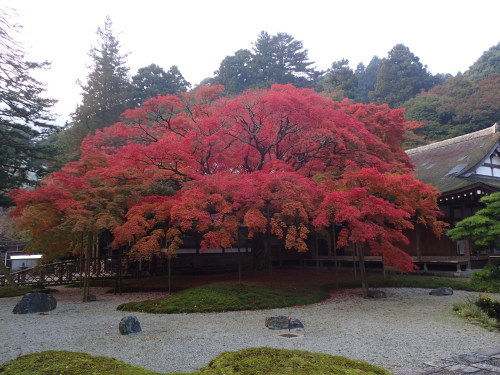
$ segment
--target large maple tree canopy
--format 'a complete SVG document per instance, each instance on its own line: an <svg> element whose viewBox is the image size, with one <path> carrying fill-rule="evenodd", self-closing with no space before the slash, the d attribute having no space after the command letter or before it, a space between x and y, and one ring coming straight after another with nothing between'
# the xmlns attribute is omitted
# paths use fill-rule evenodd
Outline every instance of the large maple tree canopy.
<svg viewBox="0 0 500 375"><path fill-rule="evenodd" d="M429 226L438 233L442 228L437 218L436 191L415 178L408 158L401 146L405 131L414 124L406 121L402 110L392 110L386 105L351 104L347 101L335 102L308 89L299 89L289 85L276 85L267 90L251 90L232 98L222 96L223 86L202 87L193 93L185 93L181 96L166 95L151 99L138 108L125 111L121 117L122 121L88 136L82 143L80 160L70 163L44 180L41 186L33 191L18 190L12 194L17 206L13 214L19 226L31 231L36 245L56 252L83 233L113 232L113 247L130 245L132 255L148 259L166 245L170 255L182 244L181 234L198 234L202 249L231 247L235 244L239 226L247 227L249 238L269 233L283 239L287 248L306 252L309 232L322 232L333 223L342 223L341 246L351 242L367 244L373 253L384 255L384 261L403 270L412 269L411 258L397 246L408 241L402 231L413 227L415 220Z"/></svg>

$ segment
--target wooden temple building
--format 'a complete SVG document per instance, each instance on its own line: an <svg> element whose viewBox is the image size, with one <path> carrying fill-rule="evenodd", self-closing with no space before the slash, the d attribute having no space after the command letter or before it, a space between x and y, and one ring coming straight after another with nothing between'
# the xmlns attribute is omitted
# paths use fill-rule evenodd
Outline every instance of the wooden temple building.
<svg viewBox="0 0 500 375"><path fill-rule="evenodd" d="M439 206L444 215L441 219L452 227L461 220L474 214L484 206L478 200L484 196L500 190L500 125L496 124L489 128L443 141L408 150L407 153L415 167L415 172L420 180L434 186L440 191ZM423 270L434 269L447 269L459 272L476 268L482 268L490 258L500 256L500 246L487 250L476 249L470 240L453 241L445 235L438 238L424 226L417 226L413 231L405 233L411 242L402 248L411 255L415 264ZM313 250L309 260L321 264L336 261L346 264L358 260L353 246L338 250L337 257L327 253L324 245L316 251ZM367 264L380 265L382 261L381 257L365 254Z"/></svg>
<svg viewBox="0 0 500 375"><path fill-rule="evenodd" d="M500 190L500 125L496 124L486 129L432 144L408 150L407 153L415 166L415 172L420 180L437 188L441 193L439 200L439 206L444 215L442 219L452 227L461 220L474 214L484 206L478 200L484 196ZM428 264L438 263L456 264L458 272L464 267L468 269L482 267L490 257L500 254L500 249L479 250L474 248L473 244L468 239L454 242L445 235L438 239L421 226L408 235L412 243L405 250L414 257L414 261L418 264L422 264L425 269Z"/></svg>

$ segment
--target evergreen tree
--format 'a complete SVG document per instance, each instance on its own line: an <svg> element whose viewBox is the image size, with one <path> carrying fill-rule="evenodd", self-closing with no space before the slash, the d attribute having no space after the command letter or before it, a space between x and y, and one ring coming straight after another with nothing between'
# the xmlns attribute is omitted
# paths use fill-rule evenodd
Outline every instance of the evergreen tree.
<svg viewBox="0 0 500 375"><path fill-rule="evenodd" d="M257 76L254 64L254 57L251 51L244 49L240 49L232 56L227 56L221 63L218 70L215 73L215 77L212 84L221 84L225 86L225 92L231 95L240 93L247 89L254 87L257 87Z"/></svg>
<svg viewBox="0 0 500 375"><path fill-rule="evenodd" d="M137 106L149 99L160 95L173 94L177 94L181 92L186 92L190 85L190 83L186 81L176 65L171 66L167 73L163 68L155 64L149 64L151 65L139 69L136 75L132 77L132 82L134 93L134 105Z"/></svg>
<svg viewBox="0 0 500 375"><path fill-rule="evenodd" d="M3 9L0 9L0 205L6 204L8 200L4 195L8 190L26 184L32 183L35 178L44 172L42 161L48 158L50 154L49 147L40 145L40 140L48 134L53 132L56 128L51 122L53 119L48 110L56 101L42 96L45 89L41 83L32 77L32 73L37 69L48 68L48 62L39 63L25 61L23 48L16 42L12 35L17 31L17 25L13 25L9 19L9 13Z"/></svg>
<svg viewBox="0 0 500 375"><path fill-rule="evenodd" d="M336 94L340 100L346 98L355 99L357 93L358 81L356 76L353 71L349 66L349 60L343 58L342 60L333 62L331 67L323 78L322 86L325 91Z"/></svg>
<svg viewBox="0 0 500 375"><path fill-rule="evenodd" d="M408 48L402 44L398 44L389 51L388 58L383 59L382 64L377 73L377 79L374 90L370 94L370 99L377 104L387 103L392 107L400 107L404 102L418 94L419 92L428 90L433 86L434 82L432 75L427 70L426 66L422 65L418 57L413 54Z"/></svg>
<svg viewBox="0 0 500 375"><path fill-rule="evenodd" d="M364 64L360 63L357 67L355 73L356 78L358 83L357 92L357 97L360 102L366 103L370 103L369 93L375 89L375 85L377 78L377 74L379 69L382 64L382 60L377 56L373 56L368 66L364 67Z"/></svg>
<svg viewBox="0 0 500 375"><path fill-rule="evenodd" d="M113 33L111 20L108 15L103 28L99 27L97 31L98 45L91 48L89 55L92 59L91 71L88 76L86 85L81 85L82 93L82 103L78 106L73 114L74 125L61 137L62 146L68 151L73 151L77 150L82 140L88 133L92 133L96 130L113 124L119 119L119 115L126 109L132 107L132 89L128 75L129 69L125 64L126 54L120 54L120 43Z"/></svg>
<svg viewBox="0 0 500 375"><path fill-rule="evenodd" d="M473 241L476 246L483 248L489 248L494 245L496 241L500 238L500 191L481 198L481 202L485 204L485 208L479 210L476 214L465 219L456 224L455 228L448 231L447 234L451 239L455 241L463 239L469 239Z"/></svg>
<svg viewBox="0 0 500 375"><path fill-rule="evenodd" d="M487 78L491 74L500 74L500 43L496 44L498 45L493 46L488 50L483 53L483 55L463 74L468 77L475 80L479 80Z"/></svg>
<svg viewBox="0 0 500 375"><path fill-rule="evenodd" d="M273 84L286 84L290 83L298 87L312 87L316 78L319 76L319 73L309 66L315 63L308 60L308 51L303 46L302 42L295 40L294 37L286 33L278 33L272 36L263 30L259 35L257 40L254 44L254 68L256 69L258 84L262 87L267 87Z"/></svg>

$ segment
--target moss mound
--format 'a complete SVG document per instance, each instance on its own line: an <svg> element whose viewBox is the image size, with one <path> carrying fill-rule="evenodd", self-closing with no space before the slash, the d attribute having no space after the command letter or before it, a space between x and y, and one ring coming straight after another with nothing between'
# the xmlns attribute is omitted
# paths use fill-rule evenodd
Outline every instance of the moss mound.
<svg viewBox="0 0 500 375"><path fill-rule="evenodd" d="M299 375L318 375L322 374L343 375L391 375L387 371L360 361L354 361L341 357L303 351L266 348L253 348L232 352L226 352L221 354L208 365L200 370L186 375L214 375L218 374L249 375L278 375L282 374ZM30 354L0 365L0 374L5 375L115 375L174 375L173 373L163 374L130 365L107 357L93 356L83 353L63 351L45 351L45 352Z"/></svg>
<svg viewBox="0 0 500 375"><path fill-rule="evenodd" d="M16 296L20 296L33 291L33 288L26 286L20 286L17 290L9 286L4 286L0 287L0 298L12 297Z"/></svg>
<svg viewBox="0 0 500 375"><path fill-rule="evenodd" d="M254 375L283 374L297 375L320 374L349 375L390 375L390 373L380 368L361 361L355 361L342 357L318 353L312 353L304 351L266 348L252 348L234 352L226 352L221 354L206 367L200 370L200 374L231 374Z"/></svg>
<svg viewBox="0 0 500 375"><path fill-rule="evenodd" d="M287 288L273 288L266 285L254 284L223 283L219 284L212 284L182 291L172 296L158 299L126 303L118 306L118 310L154 313L180 313L213 312L253 310L276 308L315 303L327 298L328 294L325 290L307 290Z"/></svg>
<svg viewBox="0 0 500 375"><path fill-rule="evenodd" d="M83 353L64 351L45 351L45 352L30 354L22 356L17 359L6 363L0 366L0 374L4 375L100 375L110 374L124 375L159 375L159 373L133 366L117 360L105 357L93 356Z"/></svg>

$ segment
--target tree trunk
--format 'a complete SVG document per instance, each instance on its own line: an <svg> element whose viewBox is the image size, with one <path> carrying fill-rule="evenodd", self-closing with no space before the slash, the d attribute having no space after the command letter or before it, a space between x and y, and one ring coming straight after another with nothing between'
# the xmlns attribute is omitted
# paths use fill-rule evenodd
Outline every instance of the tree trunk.
<svg viewBox="0 0 500 375"><path fill-rule="evenodd" d="M0 257L0 270L5 276L10 286L16 290L19 288L9 271L5 265L3 260ZM5 255L5 259L7 257L6 253Z"/></svg>
<svg viewBox="0 0 500 375"><path fill-rule="evenodd" d="M172 273L171 269L171 265L172 259L171 255L167 253L167 269L168 287L168 293L171 293L171 273Z"/></svg>
<svg viewBox="0 0 500 375"><path fill-rule="evenodd" d="M338 270L337 250L336 241L335 225L333 223L327 231L327 235L328 251L330 257L332 255L332 251L333 249L334 265L335 284L337 290L339 289Z"/></svg>
<svg viewBox="0 0 500 375"><path fill-rule="evenodd" d="M366 276L366 274L364 256L364 246L358 247L358 244L357 244L355 245L358 251L359 261L360 276L362 289L363 291L363 295L366 299L368 296L368 286Z"/></svg>
<svg viewBox="0 0 500 375"><path fill-rule="evenodd" d="M268 259L268 266L269 282L272 287L273 282L272 267L272 250L270 244L270 229L271 231L270 222L270 211L269 202L267 202L266 213L266 218L267 220L265 237L264 242L265 240L265 251L267 255Z"/></svg>
<svg viewBox="0 0 500 375"><path fill-rule="evenodd" d="M85 268L83 294L83 302L88 302L90 293L90 288L89 284L90 280L90 258L92 253L93 241L93 233L88 233L87 236L87 243L85 263Z"/></svg>
<svg viewBox="0 0 500 375"><path fill-rule="evenodd" d="M79 266L80 279L79 284L79 288L82 289L84 280L84 275L83 256L83 252L84 244L83 246L84 240L84 234L83 232L81 233L80 246Z"/></svg>
<svg viewBox="0 0 500 375"><path fill-rule="evenodd" d="M242 273L241 256L240 251L241 253L241 243L240 234L240 230L238 227L237 237L237 241L238 251L237 255L238 269L238 281L241 285L242 281Z"/></svg>

